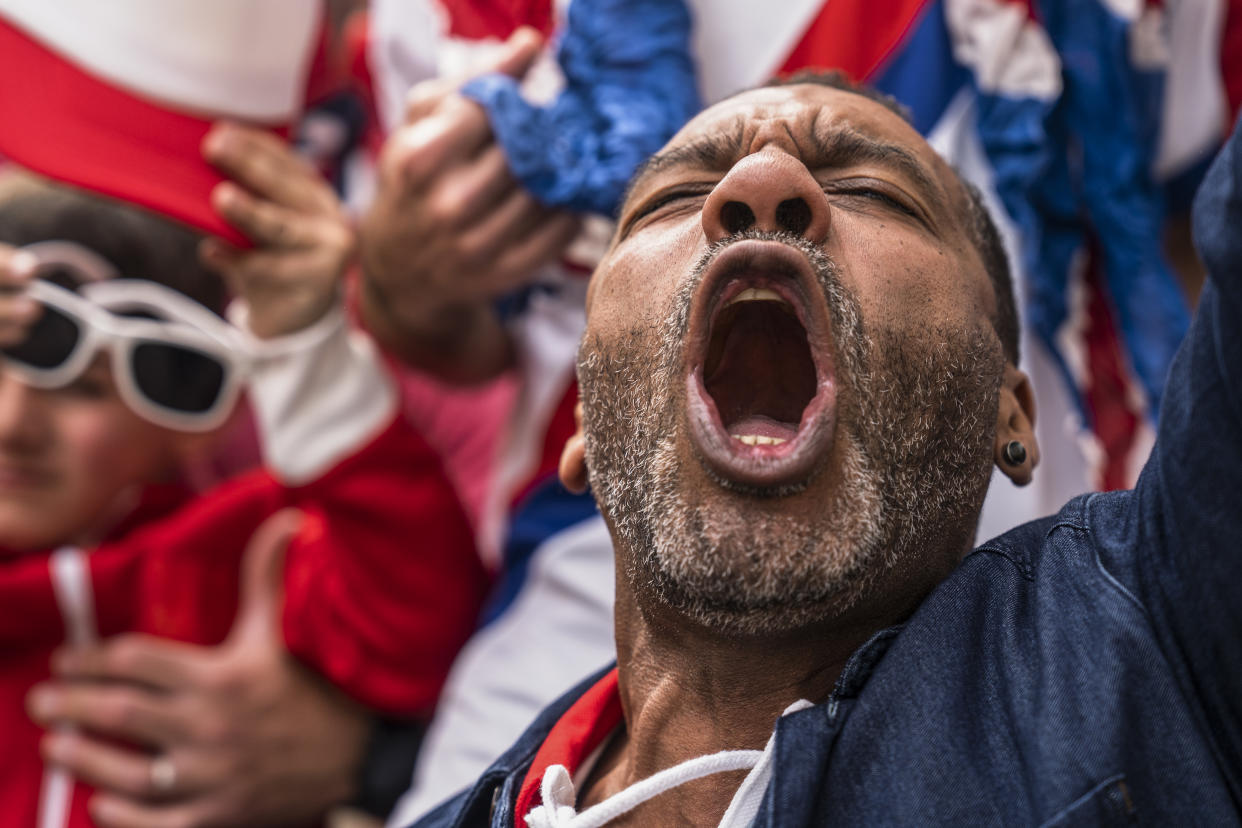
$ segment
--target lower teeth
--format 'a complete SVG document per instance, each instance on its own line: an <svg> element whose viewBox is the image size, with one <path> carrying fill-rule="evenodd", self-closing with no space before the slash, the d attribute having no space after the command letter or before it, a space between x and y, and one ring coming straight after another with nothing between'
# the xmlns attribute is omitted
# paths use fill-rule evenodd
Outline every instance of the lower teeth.
<svg viewBox="0 0 1242 828"><path fill-rule="evenodd" d="M782 445L788 441L783 438L758 435L743 435L733 434L733 438L749 446L766 445Z"/></svg>

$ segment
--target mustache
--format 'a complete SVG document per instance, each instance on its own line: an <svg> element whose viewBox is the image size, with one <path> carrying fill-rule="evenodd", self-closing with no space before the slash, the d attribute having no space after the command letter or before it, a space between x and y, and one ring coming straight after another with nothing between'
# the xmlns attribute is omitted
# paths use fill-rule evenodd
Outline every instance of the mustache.
<svg viewBox="0 0 1242 828"><path fill-rule="evenodd" d="M810 265L834 323L840 322L846 314L845 308L854 301L842 284L840 267L821 247L801 236L787 231L768 231L749 229L731 235L711 244L691 269L689 275L677 293L672 310L670 332L683 341L688 333L690 310L694 296L714 261L733 245L748 241L778 242L794 249L805 257Z"/></svg>
<svg viewBox="0 0 1242 828"><path fill-rule="evenodd" d="M840 266L820 247L802 236L785 231L768 231L749 229L728 236L710 245L691 268L661 320L651 325L646 333L654 336L654 347L645 355L630 353L627 361L642 362L649 377L658 375L671 382L680 374L682 346L688 334L691 309L695 295L715 260L733 245L748 241L777 242L795 249L807 259L822 297L826 303L833 329L834 355L839 368L859 373L865 364L869 333L863 324L859 305L853 294L842 283ZM602 345L584 331L578 347L577 372L580 388L591 371L588 363L605 355L600 352ZM642 340L643 331L633 330L629 339L635 342Z"/></svg>

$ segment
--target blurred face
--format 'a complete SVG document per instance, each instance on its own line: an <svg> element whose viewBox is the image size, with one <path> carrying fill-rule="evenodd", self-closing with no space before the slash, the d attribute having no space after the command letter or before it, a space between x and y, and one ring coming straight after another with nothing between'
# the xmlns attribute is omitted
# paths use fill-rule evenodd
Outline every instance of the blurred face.
<svg viewBox="0 0 1242 828"><path fill-rule="evenodd" d="M65 388L45 391L27 386L8 373L0 371L0 546L16 551L36 550L68 543L91 544L131 507L140 487L170 472L176 434L143 421L121 401L113 384L106 354L100 353L80 378Z"/></svg>
<svg viewBox="0 0 1242 828"><path fill-rule="evenodd" d="M862 96L818 86L804 85L749 92L709 109L685 127L639 176L621 214L614 244L593 278L579 366L589 479L617 543L619 566L633 591L715 629L745 634L792 630L850 613L869 595L881 595L894 607L912 607L968 549L989 476L1004 357L990 321L996 309L991 285L963 223L965 196L954 174L902 119Z"/></svg>

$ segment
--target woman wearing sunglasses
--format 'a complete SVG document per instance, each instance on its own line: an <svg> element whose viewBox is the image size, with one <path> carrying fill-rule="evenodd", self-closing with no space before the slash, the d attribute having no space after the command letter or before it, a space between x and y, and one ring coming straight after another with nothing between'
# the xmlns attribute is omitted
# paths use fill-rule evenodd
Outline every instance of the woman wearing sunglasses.
<svg viewBox="0 0 1242 828"><path fill-rule="evenodd" d="M294 656L371 710L413 718L428 717L453 657L472 629L486 582L466 520L437 456L406 422L379 356L369 340L349 327L340 303L340 282L352 255L352 236L329 189L276 138L231 126L209 136L207 154L235 183L221 184L212 196L215 209L256 243L246 251L209 240L125 205L42 184L0 188L0 664L0 810L7 825L92 825L90 779L73 779L54 760L74 734L37 727L21 707L29 690L48 677L51 652L130 630L203 645L223 641L236 615L242 554L257 526L288 505L305 515L286 555L281 630ZM198 495L187 491L180 471L208 454L243 396L248 399L259 433L265 468ZM170 749L145 757L119 746L100 762L160 796L194 788L199 769ZM238 297L229 323L216 314L221 274Z"/></svg>

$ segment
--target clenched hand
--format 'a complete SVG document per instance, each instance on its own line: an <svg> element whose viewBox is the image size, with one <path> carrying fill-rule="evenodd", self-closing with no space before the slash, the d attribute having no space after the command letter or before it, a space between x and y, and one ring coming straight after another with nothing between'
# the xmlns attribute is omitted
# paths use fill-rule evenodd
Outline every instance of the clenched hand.
<svg viewBox="0 0 1242 828"><path fill-rule="evenodd" d="M480 379L503 367L507 347L491 305L495 299L527 284L540 268L559 257L578 232L579 222L572 214L542 206L513 178L501 147L495 141L484 108L456 92L465 79L429 81L412 89L405 124L389 137L379 161L377 197L359 227L364 280L363 313L369 327L389 346L416 364L452 379ZM511 37L495 60L480 71L500 71L521 78L539 54L541 39L533 30L521 29Z"/></svg>
<svg viewBox="0 0 1242 828"><path fill-rule="evenodd" d="M253 241L256 247L243 251L215 238L205 239L200 248L201 260L224 277L235 294L247 302L251 332L263 338L292 333L311 324L324 314L338 297L341 281L355 250L355 234L333 190L309 162L296 155L286 141L266 131L230 123L219 123L209 132L202 145L205 158L233 180L218 184L212 194L212 205L221 216Z"/></svg>
<svg viewBox="0 0 1242 828"><path fill-rule="evenodd" d="M362 710L296 662L284 649L280 626L283 550L299 521L298 513L287 511L273 516L258 529L245 555L240 609L228 639L218 647L200 647L137 634L126 634L89 649L62 651L54 661L55 680L32 690L27 703L33 718L50 729L41 746L45 759L99 789L90 803L91 814L101 826L130 828L300 824L350 797L370 724ZM59 725L73 726L74 732L50 730Z"/></svg>

